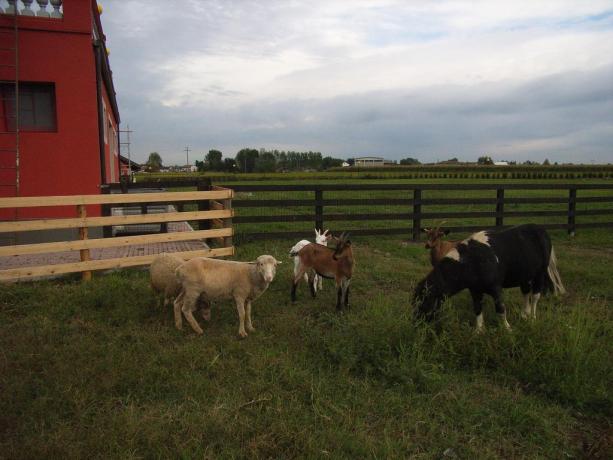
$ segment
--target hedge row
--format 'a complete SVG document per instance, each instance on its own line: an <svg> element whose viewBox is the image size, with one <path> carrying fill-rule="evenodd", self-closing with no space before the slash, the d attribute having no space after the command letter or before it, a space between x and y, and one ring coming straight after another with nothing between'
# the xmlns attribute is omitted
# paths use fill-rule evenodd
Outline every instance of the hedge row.
<svg viewBox="0 0 613 460"><path fill-rule="evenodd" d="M524 170L514 171L476 171L472 170L462 171L421 171L417 172L397 171L389 171L384 172L374 171L353 172L349 174L344 174L325 172L319 172L263 173L217 175L199 174L137 174L137 182L161 181L192 182L200 177L209 177L216 183L247 181L286 180L317 180L321 179L332 180L363 179L492 179L511 180L532 179L536 180L561 179L613 179L613 169L597 170L550 171L538 170L528 171Z"/></svg>

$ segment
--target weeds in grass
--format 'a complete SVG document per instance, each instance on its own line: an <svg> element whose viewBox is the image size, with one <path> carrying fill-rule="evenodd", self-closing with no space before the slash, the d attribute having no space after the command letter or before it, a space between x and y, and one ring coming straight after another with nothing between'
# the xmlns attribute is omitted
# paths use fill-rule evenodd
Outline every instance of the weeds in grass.
<svg viewBox="0 0 613 460"><path fill-rule="evenodd" d="M610 256L574 243L555 242L564 280L571 294L560 300L542 299L536 321L521 321L515 307L522 300L510 290L505 293L513 332L498 326L491 304L485 305L486 333L475 334L469 296L461 294L444 304L438 325L413 322L410 300L415 281L428 270L425 250L390 239L356 241L357 268L352 287L352 308L343 315L335 314L333 284L328 282L315 300L309 297L303 285L297 305L288 302L293 266L288 263L253 310L257 331L241 342L235 338L236 312L232 302L215 304L203 337L174 329L171 309L159 309L149 288L146 271L129 270L98 276L86 284L74 280L17 284L0 289L0 458L142 457L231 458L310 457L440 458L449 451L461 458L558 458L587 456L611 458L606 432L610 429L612 328ZM292 242L266 241L238 248L238 259L249 260L265 252L283 257ZM572 244L572 259L565 256Z"/></svg>

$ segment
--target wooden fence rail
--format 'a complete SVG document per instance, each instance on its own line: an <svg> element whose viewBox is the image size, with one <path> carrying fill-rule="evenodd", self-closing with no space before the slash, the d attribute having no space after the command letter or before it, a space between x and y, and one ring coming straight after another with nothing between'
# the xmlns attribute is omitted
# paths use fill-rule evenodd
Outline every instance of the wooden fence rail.
<svg viewBox="0 0 613 460"><path fill-rule="evenodd" d="M24 232L57 229L79 229L79 240L4 246L0 246L0 257L50 253L64 251L80 251L80 262L4 269L0 271L0 281L7 281L77 272L82 272L84 280L91 278L91 271L96 270L127 267L149 264L155 255L148 255L96 260L90 260L89 250L133 245L221 238L222 247L212 249L181 252L177 253L186 259L199 256L215 257L232 255L234 251L232 244L232 204L233 190L217 187L213 190L190 192L174 192L38 197L22 197L0 198L0 208L11 208L76 206L77 217L0 222L0 232ZM89 229L93 227L108 227L118 225L177 222L185 221L221 222L220 228L207 227L196 231L192 231L106 238L89 238ZM147 206L151 204L185 203L194 202L198 204L198 211L172 212L139 215L103 216L87 216L86 205L123 206L137 203ZM219 203L211 209L210 202Z"/></svg>

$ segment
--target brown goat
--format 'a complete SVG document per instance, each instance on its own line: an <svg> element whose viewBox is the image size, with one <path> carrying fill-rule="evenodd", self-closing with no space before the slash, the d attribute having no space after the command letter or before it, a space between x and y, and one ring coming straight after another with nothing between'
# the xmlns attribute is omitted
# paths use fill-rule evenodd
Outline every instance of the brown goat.
<svg viewBox="0 0 613 460"><path fill-rule="evenodd" d="M314 272L320 276L326 278L334 278L336 282L337 292L337 302L336 306L337 310L341 310L343 306L349 307L349 286L352 276L354 262L351 243L348 234L344 233L336 240L336 246L334 249L326 247L322 245L310 243L291 256L298 256L299 260L298 270L294 277L291 294L292 301L296 301L296 289L299 282L306 272L309 277L309 285L311 290L311 294L314 298L316 296L312 278Z"/></svg>
<svg viewBox="0 0 613 460"><path fill-rule="evenodd" d="M433 229L423 228L420 230L427 234L427 240L425 246L426 249L430 249L430 258L432 266L434 266L451 250L455 248L460 241L453 241L443 240L443 237L449 234L449 230L442 230L438 227Z"/></svg>

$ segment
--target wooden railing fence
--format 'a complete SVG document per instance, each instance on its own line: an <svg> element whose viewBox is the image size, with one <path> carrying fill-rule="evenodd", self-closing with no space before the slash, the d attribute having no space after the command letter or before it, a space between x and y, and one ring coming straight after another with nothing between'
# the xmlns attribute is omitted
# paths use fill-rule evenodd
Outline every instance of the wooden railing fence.
<svg viewBox="0 0 613 460"><path fill-rule="evenodd" d="M0 222L0 233L18 232L58 229L79 229L79 240L0 246L0 257L31 254L39 254L66 251L80 251L80 262L16 268L0 270L0 281L20 280L35 277L81 272L85 280L91 278L91 270L115 269L149 264L155 255L150 255L94 260L90 259L90 250L140 244L212 239L220 237L224 246L212 249L181 252L176 254L187 259L199 256L215 257L232 255L234 251L232 244L233 190L217 187L213 190L203 191L92 195L38 197L22 197L0 198L0 208L19 208L67 206L76 207L78 217L13 221ZM93 227L106 227L126 225L177 222L196 221L200 223L218 222L217 227L209 225L200 226L198 230L192 231L89 239L89 229ZM175 203L179 211L152 214L132 215L119 215L87 216L86 205L114 206L164 204ZM198 211L182 211L182 205L191 202L198 203ZM209 203L216 203L211 210Z"/></svg>

